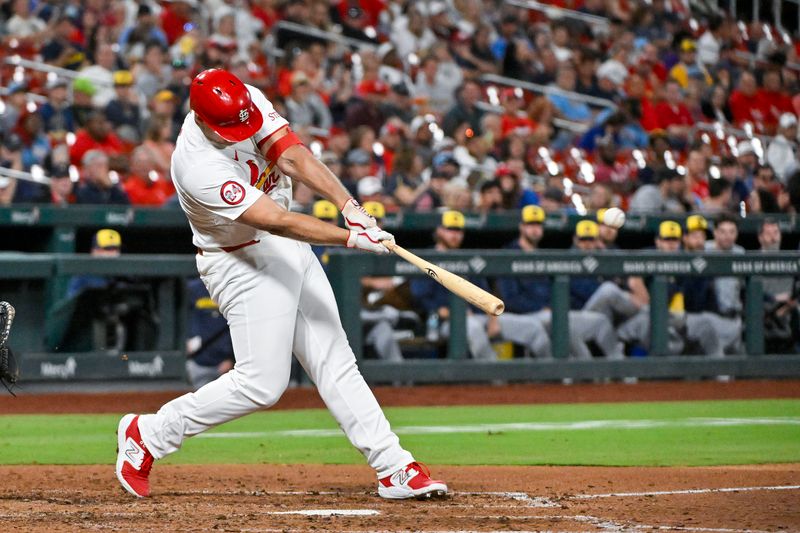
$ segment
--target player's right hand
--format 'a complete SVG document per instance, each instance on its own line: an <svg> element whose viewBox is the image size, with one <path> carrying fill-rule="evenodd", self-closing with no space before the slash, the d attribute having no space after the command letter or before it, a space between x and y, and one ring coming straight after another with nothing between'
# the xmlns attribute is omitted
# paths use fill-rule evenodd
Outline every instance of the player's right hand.
<svg viewBox="0 0 800 533"><path fill-rule="evenodd" d="M348 248L353 248L367 251L379 254L387 254L391 252L383 245L381 241L394 241L394 236L388 232L384 231L377 227L373 227L363 230L351 229L349 237L346 244Z"/></svg>
<svg viewBox="0 0 800 533"><path fill-rule="evenodd" d="M349 229L362 231L367 229L376 227L377 225L375 218L368 214L364 208L353 198L350 198L345 204L341 211L344 217L346 226Z"/></svg>

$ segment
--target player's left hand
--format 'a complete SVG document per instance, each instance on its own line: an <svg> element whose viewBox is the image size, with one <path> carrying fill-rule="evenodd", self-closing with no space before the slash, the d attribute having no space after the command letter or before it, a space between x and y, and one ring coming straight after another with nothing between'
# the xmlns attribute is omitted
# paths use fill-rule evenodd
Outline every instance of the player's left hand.
<svg viewBox="0 0 800 533"><path fill-rule="evenodd" d="M389 241L394 242L394 236L388 232L384 231L377 227L372 227L362 231L351 228L349 237L346 244L348 248L354 248L380 254L387 254L391 252L381 241Z"/></svg>
<svg viewBox="0 0 800 533"><path fill-rule="evenodd" d="M354 198L350 198L345 204L341 211L344 217L347 229L362 231L377 226L376 220L364 210L364 209Z"/></svg>

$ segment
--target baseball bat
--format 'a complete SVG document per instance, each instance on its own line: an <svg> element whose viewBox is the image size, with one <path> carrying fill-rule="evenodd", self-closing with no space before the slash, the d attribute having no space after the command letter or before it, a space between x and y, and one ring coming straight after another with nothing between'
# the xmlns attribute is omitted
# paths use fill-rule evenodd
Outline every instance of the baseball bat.
<svg viewBox="0 0 800 533"><path fill-rule="evenodd" d="M401 257L421 270L450 291L489 314L498 316L504 312L504 304L502 300L475 285L467 280L421 258L391 241L382 241L386 248Z"/></svg>

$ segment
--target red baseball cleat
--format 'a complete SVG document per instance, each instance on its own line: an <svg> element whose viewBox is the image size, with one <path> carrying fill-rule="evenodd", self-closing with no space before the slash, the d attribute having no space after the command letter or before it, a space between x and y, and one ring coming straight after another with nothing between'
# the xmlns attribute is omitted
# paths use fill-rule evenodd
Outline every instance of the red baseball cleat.
<svg viewBox="0 0 800 533"><path fill-rule="evenodd" d="M430 470L422 463L414 462L379 480L378 487L378 493L380 497L388 499L406 499L410 498L425 499L446 497L448 489L446 484L442 481L430 479Z"/></svg>
<svg viewBox="0 0 800 533"><path fill-rule="evenodd" d="M146 447L140 435L138 424L139 415L128 414L121 419L117 432L118 446L117 450L116 475L123 488L132 495L141 498L149 496L149 475L154 459Z"/></svg>

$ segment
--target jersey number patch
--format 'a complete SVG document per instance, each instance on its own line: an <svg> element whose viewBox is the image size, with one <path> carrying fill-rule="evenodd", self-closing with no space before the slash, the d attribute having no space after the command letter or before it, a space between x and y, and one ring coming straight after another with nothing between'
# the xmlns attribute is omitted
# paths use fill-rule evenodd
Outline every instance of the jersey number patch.
<svg viewBox="0 0 800 533"><path fill-rule="evenodd" d="M279 177L273 166L269 166L259 175L258 167L254 160L247 160L246 162L250 170L250 184L268 194L277 184Z"/></svg>
<svg viewBox="0 0 800 533"><path fill-rule="evenodd" d="M237 205L242 202L245 197L245 189L239 184L234 181L227 181L222 186L220 190L220 194L223 201L230 205Z"/></svg>

